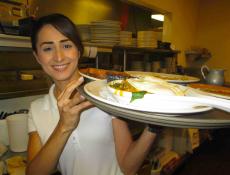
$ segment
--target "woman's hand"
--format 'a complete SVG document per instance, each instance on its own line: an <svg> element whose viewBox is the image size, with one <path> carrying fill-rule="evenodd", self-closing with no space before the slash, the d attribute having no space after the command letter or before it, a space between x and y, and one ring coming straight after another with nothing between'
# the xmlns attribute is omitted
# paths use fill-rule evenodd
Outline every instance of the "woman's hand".
<svg viewBox="0 0 230 175"><path fill-rule="evenodd" d="M83 79L82 77L77 80L72 81L70 84L68 84L64 91L59 95L57 99L58 107L60 115L60 119L58 125L59 128L64 132L71 132L78 126L80 119L80 115L83 110L88 108L92 106L92 104L88 101L86 101L84 97L80 95L76 88L82 84L84 80Z"/></svg>

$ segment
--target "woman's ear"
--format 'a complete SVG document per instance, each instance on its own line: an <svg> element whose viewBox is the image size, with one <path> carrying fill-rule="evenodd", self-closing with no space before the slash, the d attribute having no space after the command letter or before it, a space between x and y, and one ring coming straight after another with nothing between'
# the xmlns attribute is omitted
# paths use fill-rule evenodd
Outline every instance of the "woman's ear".
<svg viewBox="0 0 230 175"><path fill-rule="evenodd" d="M33 53L33 54L39 64L41 64L37 54L34 50Z"/></svg>

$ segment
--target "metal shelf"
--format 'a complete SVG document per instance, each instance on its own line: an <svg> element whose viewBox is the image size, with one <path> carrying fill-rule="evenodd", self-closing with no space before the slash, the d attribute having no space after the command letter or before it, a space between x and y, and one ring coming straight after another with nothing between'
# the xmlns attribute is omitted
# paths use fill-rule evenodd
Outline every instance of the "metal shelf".
<svg viewBox="0 0 230 175"><path fill-rule="evenodd" d="M4 46L0 46L0 52L32 52L32 49L31 48L21 47L14 47Z"/></svg>
<svg viewBox="0 0 230 175"><path fill-rule="evenodd" d="M12 35L0 34L0 51L10 51L10 52L14 51L19 52L17 51L24 52L32 51L31 46L30 37L20 36Z"/></svg>
<svg viewBox="0 0 230 175"><path fill-rule="evenodd" d="M148 56L150 54L157 54L166 57L172 57L176 58L178 53L180 53L180 51L178 50L163 49L153 48L146 48L130 47L118 46L114 46L113 48L113 52L122 52L123 54L123 71L126 71L127 59L127 54L142 54L146 56Z"/></svg>
<svg viewBox="0 0 230 175"><path fill-rule="evenodd" d="M0 99L4 99L20 97L24 96L37 95L48 93L49 87L48 83L46 80L42 79L43 80L20 80L4 81L0 81L1 84L0 89Z"/></svg>

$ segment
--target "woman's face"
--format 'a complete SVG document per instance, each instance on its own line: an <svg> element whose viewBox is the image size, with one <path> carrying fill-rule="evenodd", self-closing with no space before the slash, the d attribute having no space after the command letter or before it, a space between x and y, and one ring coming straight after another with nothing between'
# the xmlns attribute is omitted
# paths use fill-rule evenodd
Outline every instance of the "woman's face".
<svg viewBox="0 0 230 175"><path fill-rule="evenodd" d="M75 73L77 69L78 59L80 55L80 54L75 44L70 40L51 25L45 25L39 32L37 38L36 49L37 47L37 53L34 53L35 56L37 60L42 67L45 72L55 81L53 82L68 82L74 79Z"/></svg>

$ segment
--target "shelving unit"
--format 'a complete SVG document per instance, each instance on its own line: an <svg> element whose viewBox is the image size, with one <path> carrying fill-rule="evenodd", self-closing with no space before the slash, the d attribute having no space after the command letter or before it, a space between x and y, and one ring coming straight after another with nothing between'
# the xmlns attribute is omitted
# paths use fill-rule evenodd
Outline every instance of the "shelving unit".
<svg viewBox="0 0 230 175"><path fill-rule="evenodd" d="M31 47L30 38L28 37L20 36L8 35L4 34L0 34L0 51L31 51Z"/></svg>
<svg viewBox="0 0 230 175"><path fill-rule="evenodd" d="M177 59L177 54L181 52L177 50L160 49L156 48L146 48L130 47L116 46L114 47L113 48L113 52L119 52L123 53L123 70L126 71L127 65L127 54L143 54L143 55L158 54L167 57L172 57L176 59ZM176 61L177 63L177 60Z"/></svg>
<svg viewBox="0 0 230 175"><path fill-rule="evenodd" d="M21 80L17 80L15 76L15 80L1 80L0 83L0 99L4 99L20 97L24 96L37 95L43 94L47 93L49 88L47 83L46 80L42 79L26 80L28 81ZM18 53L27 52L32 52L31 46L30 39L29 37L17 36L12 35L0 34L0 52L20 52Z"/></svg>

